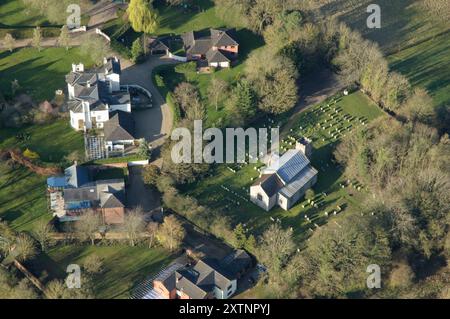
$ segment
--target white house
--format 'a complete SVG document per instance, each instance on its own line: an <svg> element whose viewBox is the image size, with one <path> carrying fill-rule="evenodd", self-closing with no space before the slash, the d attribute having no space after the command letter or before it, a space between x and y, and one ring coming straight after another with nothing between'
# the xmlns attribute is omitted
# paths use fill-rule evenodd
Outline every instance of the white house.
<svg viewBox="0 0 450 319"><path fill-rule="evenodd" d="M83 64L73 64L71 72L66 76L66 80L68 87L68 105L70 116L70 122L72 127L77 130L86 130L94 128L103 128L105 122L109 120L111 112L118 111L131 112L131 101L129 92L120 90L120 77L121 71L120 60L116 57L112 58L105 58L103 66L97 69L86 71Z"/></svg>
<svg viewBox="0 0 450 319"><path fill-rule="evenodd" d="M305 193L310 188L317 182L318 171L310 165L309 159L312 149L311 141L305 138L303 138L296 142L296 149L289 150L280 157L276 154L272 154L267 164L267 167L262 170L260 176L250 188L250 200L265 210L268 211L277 205L285 210L289 210Z"/></svg>

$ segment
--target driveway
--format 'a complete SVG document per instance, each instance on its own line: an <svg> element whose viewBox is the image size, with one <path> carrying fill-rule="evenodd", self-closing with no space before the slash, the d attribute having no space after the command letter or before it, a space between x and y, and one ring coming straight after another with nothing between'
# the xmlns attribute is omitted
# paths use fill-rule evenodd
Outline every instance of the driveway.
<svg viewBox="0 0 450 319"><path fill-rule="evenodd" d="M172 113L169 107L157 89L153 84L152 77L152 72L154 68L161 65L178 63L166 57L150 56L146 62L141 64L134 64L126 59L122 60L122 69L121 82L123 85L130 84L136 84L141 86L148 90L152 95L153 107L145 110L133 111L134 118L136 123L136 138L144 138L151 143L153 147L157 147L163 143L164 139L170 135L172 129L173 119Z"/></svg>
<svg viewBox="0 0 450 319"><path fill-rule="evenodd" d="M145 213L149 213L153 211L159 211L161 204L160 200L160 196L157 191L151 189L145 186L143 181L141 172L143 168L140 166L133 166L129 168L129 184L126 190L127 200L127 208L134 208L138 206L142 207Z"/></svg>

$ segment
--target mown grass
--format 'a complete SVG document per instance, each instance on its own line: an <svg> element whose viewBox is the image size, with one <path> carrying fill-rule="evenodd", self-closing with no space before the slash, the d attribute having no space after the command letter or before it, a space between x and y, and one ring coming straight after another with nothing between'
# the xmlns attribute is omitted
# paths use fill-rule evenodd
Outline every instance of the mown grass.
<svg viewBox="0 0 450 319"><path fill-rule="evenodd" d="M351 181L355 186L341 188L341 183L346 182L341 170L332 160L332 153L336 145L346 134L350 134L355 127L362 125L361 121L367 123L375 118L383 115L376 105L360 92L356 92L339 100L336 104L329 107L329 111L324 113L319 109L328 103L327 101L289 120L290 127L287 132L282 130L282 147L293 148L292 141L288 137L296 138L300 136L306 136L313 139L314 151L312 159L312 164L319 172L318 182L314 187L316 194L315 202L320 204L318 208L313 207L303 200L296 205L289 211L285 211L277 207L267 213L249 201L249 187L259 175L258 169L262 164L249 164L235 165L219 164L211 177L183 187L185 194L195 197L202 204L230 217L234 223L244 223L251 233L259 234L272 222L270 218L279 219L283 227L292 227L296 240L300 244L312 233L308 228L315 229L315 224L322 225L329 219L324 214L325 210L331 214L339 205L343 209L343 213L354 212L358 210L366 195L367 190L356 181ZM334 113L334 107L340 110L338 116L333 122L333 128L350 128L344 131L335 139L329 134L330 128L322 129L316 123L331 123L329 116ZM344 115L351 116L352 120L348 122L342 119ZM274 125L267 121L260 126L268 127ZM222 186L226 187L233 192L225 191ZM311 222L305 220L305 214L309 217ZM276 124L279 119L273 118ZM235 169L236 173L232 172L230 168ZM359 185L362 189L356 190Z"/></svg>
<svg viewBox="0 0 450 319"><path fill-rule="evenodd" d="M395 70L405 75L413 86L419 86L428 90L433 97L434 102L436 106L445 105L450 105L450 32L441 35L405 49L388 57L391 67Z"/></svg>
<svg viewBox="0 0 450 319"><path fill-rule="evenodd" d="M33 48L24 48L15 50L13 52L5 51L0 52L0 72L2 75L0 78L0 89L4 92L11 92L11 82L17 79L21 87L22 91L30 95L37 101L50 100L54 98L56 89L65 89L65 75L70 72L72 63L76 63L83 62L87 68L93 65L90 58L82 53L80 48L72 48L67 51L63 48L47 48L40 51Z"/></svg>
<svg viewBox="0 0 450 319"><path fill-rule="evenodd" d="M91 255L96 255L103 260L104 269L101 274L94 276L93 281L93 286L95 297L101 299L106 299L129 298L133 288L147 277L155 274L172 261L174 257L167 251L161 248L135 247L130 247L125 245L103 246L60 245L50 249L47 253L42 253L36 258L28 263L30 269L34 274L48 282L54 279L63 279L67 276L66 269L69 264L77 264L81 266L86 258Z"/></svg>
<svg viewBox="0 0 450 319"><path fill-rule="evenodd" d="M26 148L38 153L41 161L45 162L58 163L62 161L64 157L74 151L79 151L82 155L84 151L84 145L82 133L74 131L70 126L67 119L58 119L48 124L38 125L33 125L19 129L0 129L1 140L0 141L0 149L13 148L18 148L22 150ZM20 133L29 134L29 140L22 142L15 137Z"/></svg>
<svg viewBox="0 0 450 319"><path fill-rule="evenodd" d="M214 4L212 0L194 0L189 8L186 9L179 6L177 7L172 7L164 5L161 1L156 1L155 6L159 14L159 27L155 34L161 35L164 34L181 34L190 31L196 31L208 28L216 28L225 26L223 21L220 20L215 14Z"/></svg>
<svg viewBox="0 0 450 319"><path fill-rule="evenodd" d="M47 19L39 14L34 10L32 10L26 7L21 0L0 0L0 18L1 24L11 26L33 26L40 25L46 22Z"/></svg>
<svg viewBox="0 0 450 319"><path fill-rule="evenodd" d="M428 90L433 95L435 106L446 105L450 103L449 77L450 71L450 56L448 52L450 48L450 22L441 20L431 14L421 6L421 1L417 0L382 0L375 2L381 7L381 29L368 29L366 22L369 15L366 11L367 6L374 1L366 0L359 1L341 0L336 0L321 7L322 14L327 17L334 15L360 32L367 38L378 43L387 56L392 70L397 71L406 76L414 86L419 86Z"/></svg>

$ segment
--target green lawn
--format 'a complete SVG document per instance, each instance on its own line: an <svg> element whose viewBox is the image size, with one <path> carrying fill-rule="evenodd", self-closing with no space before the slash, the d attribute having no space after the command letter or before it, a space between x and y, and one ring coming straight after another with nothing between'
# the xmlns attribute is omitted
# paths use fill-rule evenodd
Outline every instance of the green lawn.
<svg viewBox="0 0 450 319"><path fill-rule="evenodd" d="M172 262L174 256L162 248L130 247L122 245L106 246L96 246L60 245L50 249L47 253L43 253L29 263L31 271L41 279L45 272L48 278L43 278L45 282L55 279L63 279L67 276L66 269L69 264L78 264L81 266L85 258L90 255L95 254L103 259L104 272L94 278L94 289L95 297L101 299L124 298L129 298L133 288L147 277L155 274L165 266Z"/></svg>
<svg viewBox="0 0 450 319"><path fill-rule="evenodd" d="M313 166L319 171L318 183L314 187L316 194L315 202L320 204L318 208L313 207L305 201L301 202L288 211L276 208L266 212L248 201L249 193L249 187L259 175L257 169L263 164L233 165L222 164L217 166L215 174L211 177L183 187L184 192L197 198L200 203L231 217L234 223L240 222L245 223L252 233L258 234L271 223L270 217L279 218L284 227L292 227L297 240L301 242L310 235L309 228L314 228L314 223L321 225L326 222L325 211L332 212L339 205L345 211L355 211L366 196L367 190L356 181L352 181L356 188L352 186L341 188L340 184L345 181L341 170L331 161L334 148L344 134L351 134L351 130L361 125L361 121L366 123L383 114L376 105L361 93L357 92L338 100L336 104L327 107L325 102L290 119L288 132L282 132L282 147L292 148L291 142L288 137L296 138L302 136L313 138L314 151L312 161ZM337 140L331 137L329 128L323 129L316 124L321 122L323 126L333 123L333 129L340 128L348 128L339 134ZM312 223L305 221L305 214L311 219ZM226 187L239 195L227 191L221 187ZM266 127L271 124L267 122L262 124ZM333 121L329 115L337 116ZM334 107L340 112L335 115ZM327 111L320 111L321 106ZM348 123L344 118L351 118ZM229 168L236 170L235 174ZM357 186L362 188L359 192Z"/></svg>
<svg viewBox="0 0 450 319"><path fill-rule="evenodd" d="M52 216L47 210L46 187L46 178L32 173L24 167L10 168L5 163L0 163L0 218L8 222L12 228L21 231L31 231L35 223L41 219L50 220Z"/></svg>
<svg viewBox="0 0 450 319"><path fill-rule="evenodd" d="M435 105L450 105L450 32L446 33L405 49L388 57L392 69L406 75L413 86L419 86L427 89L433 97Z"/></svg>
<svg viewBox="0 0 450 319"><path fill-rule="evenodd" d="M1 24L11 26L31 26L40 25L46 22L46 18L38 14L33 10L26 7L21 0L0 0L0 18Z"/></svg>
<svg viewBox="0 0 450 319"><path fill-rule="evenodd" d="M380 29L369 29L366 25L367 14L365 8L374 1L368 0L362 0L357 2L349 0L336 0L322 7L322 13L328 17L334 15L360 32L367 38L378 43L388 58L392 70L397 71L406 76L414 86L419 86L427 89L434 98L435 105L445 105L450 103L450 57L448 53L450 49L450 23L441 21L429 14L419 5L421 1L403 0L381 0L376 2L381 8L381 18L382 24Z"/></svg>
<svg viewBox="0 0 450 319"><path fill-rule="evenodd" d="M180 7L172 7L161 4L161 1L157 1L156 5L160 18L160 24L156 33L159 35L166 34L181 34L190 31L196 31L208 28L224 27L224 22L215 16L215 10L213 0L193 0L192 2L193 6L187 9L184 9Z"/></svg>
<svg viewBox="0 0 450 319"><path fill-rule="evenodd" d="M67 155L74 151L84 152L84 145L82 133L74 131L70 126L67 119L58 119L51 123L42 125L34 125L19 129L0 129L0 134L2 138L0 141L0 149L11 148L17 147L23 150L27 148L39 154L42 161L47 162L59 163ZM30 139L25 142L19 142L15 136L19 133L25 133L29 135Z"/></svg>
<svg viewBox="0 0 450 319"><path fill-rule="evenodd" d="M32 96L39 102L43 100L50 100L54 98L55 90L60 89L64 89L65 85L64 76L71 71L71 63L77 63L81 62L85 63L86 67L90 67L93 63L89 57L81 53L80 48L72 48L67 51L63 48L50 48L44 49L40 52L33 48L24 48L12 52L6 51L0 52L0 72L2 75L0 78L0 89L4 92L10 92L11 88L11 82L17 78L21 87L24 92Z"/></svg>

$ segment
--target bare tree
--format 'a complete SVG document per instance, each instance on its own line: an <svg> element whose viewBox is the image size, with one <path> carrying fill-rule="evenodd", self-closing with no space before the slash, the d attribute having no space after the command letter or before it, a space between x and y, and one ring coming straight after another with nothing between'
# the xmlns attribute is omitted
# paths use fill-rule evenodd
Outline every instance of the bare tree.
<svg viewBox="0 0 450 319"><path fill-rule="evenodd" d="M69 40L70 42L69 35L69 31L67 25L64 25L61 29L60 36L59 34L58 42L59 46L64 47L65 47L67 51L69 48Z"/></svg>
<svg viewBox="0 0 450 319"><path fill-rule="evenodd" d="M16 41L13 36L9 33L7 33L4 38L4 43L7 49L11 52L12 52L15 46L15 43Z"/></svg>
<svg viewBox="0 0 450 319"><path fill-rule="evenodd" d="M76 232L81 240L88 240L91 242L91 246L95 244L95 236L99 231L99 227L102 225L99 214L92 210L89 210L81 216L80 220L77 221L75 225Z"/></svg>
<svg viewBox="0 0 450 319"><path fill-rule="evenodd" d="M225 81L219 78L215 77L213 77L208 88L208 94L210 98L210 99L215 106L216 112L218 109L218 103L220 99L224 94L226 91L228 87L228 83Z"/></svg>
<svg viewBox="0 0 450 319"><path fill-rule="evenodd" d="M40 220L36 225L33 230L33 234L35 238L39 243L43 252L45 252L48 246L51 242L52 241L51 234L53 232L53 228L51 224L44 220Z"/></svg>
<svg viewBox="0 0 450 319"><path fill-rule="evenodd" d="M145 228L145 221L142 207L138 206L127 214L126 213L123 228L127 235L128 239L131 246L135 246L137 240L139 236L139 234L143 232Z"/></svg>
<svg viewBox="0 0 450 319"><path fill-rule="evenodd" d="M260 244L258 248L258 256L263 264L269 269L269 274L274 275L278 274L287 261L289 256L294 250L295 246L292 237L292 229L283 230L278 224L272 224L263 234L260 240Z"/></svg>
<svg viewBox="0 0 450 319"><path fill-rule="evenodd" d="M148 235L148 240L149 248L152 248L155 242L158 230L158 223L152 222L151 222L147 224L145 231Z"/></svg>
<svg viewBox="0 0 450 319"><path fill-rule="evenodd" d="M173 251L179 248L185 236L185 231L182 225L178 219L174 215L170 215L164 219L163 224L159 227L158 232L158 238L162 245L167 248L171 251Z"/></svg>
<svg viewBox="0 0 450 319"><path fill-rule="evenodd" d="M35 245L33 239L29 236L25 234L21 233L16 239L14 245L11 250L11 254L19 261L25 261L35 256L36 254L36 250Z"/></svg>
<svg viewBox="0 0 450 319"><path fill-rule="evenodd" d="M36 48L40 52L42 48L41 44L42 40L42 34L41 30L39 26L37 26L33 31L32 46Z"/></svg>

